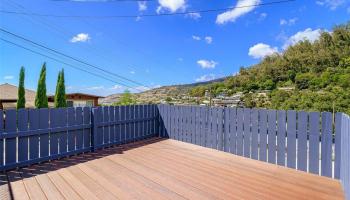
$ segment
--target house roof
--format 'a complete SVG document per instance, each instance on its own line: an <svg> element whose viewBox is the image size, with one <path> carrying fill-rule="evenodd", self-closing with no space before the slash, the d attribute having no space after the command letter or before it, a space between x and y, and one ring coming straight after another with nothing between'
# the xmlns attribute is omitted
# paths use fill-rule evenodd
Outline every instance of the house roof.
<svg viewBox="0 0 350 200"><path fill-rule="evenodd" d="M0 85L0 100L17 100L18 96L18 88L17 86L6 83ZM34 101L36 93L36 92L31 90L25 89L25 95L26 101Z"/></svg>

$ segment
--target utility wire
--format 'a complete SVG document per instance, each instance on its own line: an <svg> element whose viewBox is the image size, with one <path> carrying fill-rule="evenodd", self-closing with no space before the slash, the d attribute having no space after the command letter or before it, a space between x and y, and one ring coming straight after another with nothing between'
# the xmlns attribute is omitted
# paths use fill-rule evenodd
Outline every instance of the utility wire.
<svg viewBox="0 0 350 200"><path fill-rule="evenodd" d="M128 88L137 90L141 92L144 91L137 88L133 87L132 87L126 84L107 78L103 76L89 71L75 66L73 65L58 59L52 57L39 52L33 50L16 43L10 41L0 37L0 41L1 40L12 45L26 50L38 55L40 55L47 58L63 64L73 68L90 74L112 82L117 84L122 85Z"/></svg>
<svg viewBox="0 0 350 200"><path fill-rule="evenodd" d="M166 16L179 15L183 15L197 13L208 13L212 12L229 11L229 10L242 8L253 7L264 6L278 4L286 3L295 1L297 0L279 0L281 1L277 1L262 3L249 5L241 6L228 7L226 8L212 9L193 11L189 11L173 13L148 14L134 15L108 15L102 16L84 15L86 16L80 15L63 15L45 14L37 13L21 12L5 10L0 10L1 13L10 14L24 15L28 15L44 17L66 18L85 18L96 19L117 18L125 18L146 17L151 17Z"/></svg>
<svg viewBox="0 0 350 200"><path fill-rule="evenodd" d="M130 79L122 76L110 71L104 69L95 65L93 65L77 58L70 56L64 53L59 52L59 51L48 47L21 36L6 30L2 28L0 28L0 31L15 37L23 40L30 43L48 50L53 52L55 53L71 59L75 61L83 64L94 68L104 72L108 74L111 74L117 77L128 81L140 86L150 89L150 88L144 85L143 84Z"/></svg>

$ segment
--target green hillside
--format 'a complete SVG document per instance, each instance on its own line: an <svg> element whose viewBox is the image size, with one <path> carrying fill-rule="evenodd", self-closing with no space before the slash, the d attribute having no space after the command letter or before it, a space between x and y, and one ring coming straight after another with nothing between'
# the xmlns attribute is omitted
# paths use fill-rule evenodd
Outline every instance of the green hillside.
<svg viewBox="0 0 350 200"><path fill-rule="evenodd" d="M331 32L323 32L318 40L313 43L306 41L299 42L298 44L288 47L283 53L266 57L259 63L253 66L246 68L241 68L239 74L228 78L221 82L197 86L191 89L190 96L200 97L204 96L205 90L211 90L214 95L225 92L230 95L239 92L245 92L244 98L245 106L250 107L260 107L276 109L291 109L313 111L338 111L350 113L350 23L343 25L334 27ZM267 91L267 96L259 95L259 91Z"/></svg>

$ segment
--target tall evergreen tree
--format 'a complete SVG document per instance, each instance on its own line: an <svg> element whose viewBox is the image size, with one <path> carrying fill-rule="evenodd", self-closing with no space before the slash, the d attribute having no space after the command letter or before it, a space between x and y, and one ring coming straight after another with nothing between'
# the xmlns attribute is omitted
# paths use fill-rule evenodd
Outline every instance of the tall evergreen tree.
<svg viewBox="0 0 350 200"><path fill-rule="evenodd" d="M59 72L56 88L55 97L55 106L56 108L63 107L67 107L66 99L65 86L64 74L64 70L62 69L63 70Z"/></svg>
<svg viewBox="0 0 350 200"><path fill-rule="evenodd" d="M36 108L47 108L48 106L48 99L46 93L46 63L44 63L41 70L40 75L38 82L37 90L35 100L35 104Z"/></svg>
<svg viewBox="0 0 350 200"><path fill-rule="evenodd" d="M18 96L17 105L17 109L24 108L25 108L25 102L26 104L25 95L24 81L25 77L25 71L24 67L21 67L20 72L19 79Z"/></svg>

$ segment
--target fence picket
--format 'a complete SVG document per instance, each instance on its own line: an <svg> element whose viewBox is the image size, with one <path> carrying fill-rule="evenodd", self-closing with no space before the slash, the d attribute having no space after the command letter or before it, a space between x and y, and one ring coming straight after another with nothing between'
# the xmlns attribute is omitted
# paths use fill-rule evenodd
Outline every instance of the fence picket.
<svg viewBox="0 0 350 200"><path fill-rule="evenodd" d="M83 130L83 146L84 148L88 148L91 147L91 140L92 134L91 136L92 130L92 128L88 128ZM84 125L90 124L91 122L91 108L87 107L84 107L83 110L83 121Z"/></svg>
<svg viewBox="0 0 350 200"><path fill-rule="evenodd" d="M3 150L4 143L4 139L1 138L0 141L0 166L1 168L4 164L4 148ZM3 112L4 111L0 110L0 135L1 137L4 133L4 117Z"/></svg>
<svg viewBox="0 0 350 200"><path fill-rule="evenodd" d="M80 130L76 130L76 134L75 149L77 150L81 150L83 147L83 129L78 129ZM76 125L79 126L83 125L83 108L79 107L78 106L75 110Z"/></svg>
<svg viewBox="0 0 350 200"><path fill-rule="evenodd" d="M30 160L39 158L39 136L37 135L31 135L29 138L29 158ZM39 129L39 110L37 109L29 109L29 129L31 130L35 130ZM51 123L52 125L52 121L51 119ZM51 143L51 139L50 142ZM51 144L49 145L51 146ZM51 116L51 113L50 114Z"/></svg>
<svg viewBox="0 0 350 200"><path fill-rule="evenodd" d="M234 154L237 154L237 109L235 108L230 108L230 152Z"/></svg>
<svg viewBox="0 0 350 200"><path fill-rule="evenodd" d="M308 116L306 112L300 111L299 113L298 111L297 130L298 147L297 156L298 160L297 161L297 166L298 170L307 171L307 122Z"/></svg>
<svg viewBox="0 0 350 200"><path fill-rule="evenodd" d="M287 167L294 168L295 170L296 166L296 111L288 110L287 113Z"/></svg>
<svg viewBox="0 0 350 200"><path fill-rule="evenodd" d="M258 125L258 110L256 109L252 109L251 114L251 135L252 139L251 144L251 158L257 160L258 160L258 146L259 142Z"/></svg>
<svg viewBox="0 0 350 200"><path fill-rule="evenodd" d="M202 106L200 108L200 145L204 147L206 143L206 107Z"/></svg>
<svg viewBox="0 0 350 200"><path fill-rule="evenodd" d="M224 125L223 142L223 147L224 145L223 149L225 152L229 152L230 136L230 122L229 124L230 120L230 109L226 107L224 109Z"/></svg>
<svg viewBox="0 0 350 200"><path fill-rule="evenodd" d="M6 151L5 158L5 164L7 165L16 163L16 151L17 153L16 144L16 137L11 137L13 138L6 138L5 143L5 153ZM17 128L17 120L16 111L15 109L11 109L6 111L5 130L6 133L15 133Z"/></svg>
<svg viewBox="0 0 350 200"><path fill-rule="evenodd" d="M59 143L58 142L59 139L58 134L57 132L51 132L49 138L50 136L50 156L56 155L59 153L58 146ZM59 117L60 113L59 114L59 109L56 108L48 110L50 111L50 127L52 128L56 128L60 126L60 121ZM39 128L39 127L40 126L36 127Z"/></svg>
<svg viewBox="0 0 350 200"><path fill-rule="evenodd" d="M335 153L334 172L334 178L339 179L340 179L341 158L341 152L342 148L341 146L342 136L341 136L343 128L342 125L342 113L336 113L335 118Z"/></svg>
<svg viewBox="0 0 350 200"><path fill-rule="evenodd" d="M277 164L281 166L285 166L286 164L286 111L282 110L279 110L277 114L278 114L277 123Z"/></svg>
<svg viewBox="0 0 350 200"><path fill-rule="evenodd" d="M59 133L59 152L62 153L66 153L67 151L67 131L65 130ZM67 109L65 108L60 108L59 111L59 119L60 119L59 123L59 127L66 127L67 125Z"/></svg>
<svg viewBox="0 0 350 200"><path fill-rule="evenodd" d="M259 153L259 160L263 161L267 161L267 110L259 110L259 130L260 135L259 148L260 146Z"/></svg>
<svg viewBox="0 0 350 200"><path fill-rule="evenodd" d="M118 123L117 125L116 123L115 130L115 140L116 144L120 144L121 142L121 125ZM120 106L116 106L115 109L115 121L118 122L122 121L121 120L121 108Z"/></svg>
<svg viewBox="0 0 350 200"><path fill-rule="evenodd" d="M244 138L243 128L244 118L243 120L244 114L244 110L242 108L238 108L237 111L237 155L243 156L243 136Z"/></svg>
<svg viewBox="0 0 350 200"><path fill-rule="evenodd" d="M28 147L28 136L18 137L18 162L23 162L28 160L29 158L28 152L29 154ZM18 121L18 131L27 131L28 129L28 113L27 109L19 109L17 113ZM1 131L2 127L0 127L0 133L1 135ZM1 149L4 146L0 146ZM2 114L0 111L0 115ZM1 162L0 166L2 164ZM1 122L0 124L1 126Z"/></svg>
<svg viewBox="0 0 350 200"><path fill-rule="evenodd" d="M320 113L318 112L311 112L309 116L310 117L309 120L309 172L316 174L319 174L319 134L320 136L319 120L320 116L319 118Z"/></svg>
<svg viewBox="0 0 350 200"><path fill-rule="evenodd" d="M323 176L332 177L332 113L328 112L323 112L322 115L322 124L321 143L321 175Z"/></svg>
<svg viewBox="0 0 350 200"><path fill-rule="evenodd" d="M251 139L251 109L247 108L245 108L243 112L244 112L243 116L244 120L243 123L244 141L244 156L249 158L250 157Z"/></svg>
<svg viewBox="0 0 350 200"><path fill-rule="evenodd" d="M73 151L75 150L75 146L76 132L75 130L70 130L72 131L68 131L68 151ZM77 124L76 122L76 118L75 113L76 115L75 108L71 107L70 106L67 110L68 118L68 126L73 126Z"/></svg>
<svg viewBox="0 0 350 200"><path fill-rule="evenodd" d="M268 162L274 164L276 163L276 119L276 110L268 110Z"/></svg>
<svg viewBox="0 0 350 200"><path fill-rule="evenodd" d="M109 135L110 133L109 137L110 143L113 144L115 143L115 125L113 124L111 126L110 124L109 131ZM115 108L114 106L110 106L108 110L109 114L109 121L110 123L115 123L115 116L114 111L115 113Z"/></svg>

